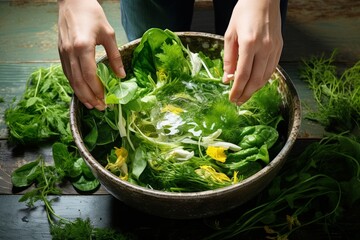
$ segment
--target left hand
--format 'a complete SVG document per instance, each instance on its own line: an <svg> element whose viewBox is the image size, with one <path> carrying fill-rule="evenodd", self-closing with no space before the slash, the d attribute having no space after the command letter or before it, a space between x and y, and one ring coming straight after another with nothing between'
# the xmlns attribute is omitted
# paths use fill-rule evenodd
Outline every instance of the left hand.
<svg viewBox="0 0 360 240"><path fill-rule="evenodd" d="M229 24L224 37L224 73L223 82L228 83L233 80L234 82L229 97L231 101L240 105L249 99L253 93L265 85L276 68L280 58L283 46L283 41L281 29L280 0L263 0L259 1L239 0L234 8Z"/></svg>

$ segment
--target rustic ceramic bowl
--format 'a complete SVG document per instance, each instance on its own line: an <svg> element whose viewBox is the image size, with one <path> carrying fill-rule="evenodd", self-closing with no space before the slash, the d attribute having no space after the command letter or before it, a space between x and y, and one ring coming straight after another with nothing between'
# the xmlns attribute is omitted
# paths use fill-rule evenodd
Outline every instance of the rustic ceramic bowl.
<svg viewBox="0 0 360 240"><path fill-rule="evenodd" d="M255 174L239 183L231 186L213 190L189 193L176 193L153 190L135 185L120 179L104 168L91 154L86 147L82 138L81 127L80 110L84 107L74 95L72 100L70 110L70 120L72 133L76 144L82 156L92 170L94 174L109 193L126 204L147 213L167 218L178 219L188 219L206 217L222 213L230 210L246 202L255 196L269 184L279 171L283 165L297 137L299 130L301 119L300 102L295 87L287 75L281 67L278 67L276 71L279 75L281 79L281 85L280 90L283 96L284 102L283 110L285 115L286 125L283 135L287 141L281 150L271 161L267 166ZM214 54L220 54L224 44L223 37L211 34L194 32L181 32L177 33L185 45L189 45L189 48L193 51L202 51L207 53L207 49L215 49ZM127 71L131 71L130 67L132 54L135 47L139 44L140 40L138 39L122 46L120 50L125 67ZM107 57L105 56L98 61L107 63Z"/></svg>

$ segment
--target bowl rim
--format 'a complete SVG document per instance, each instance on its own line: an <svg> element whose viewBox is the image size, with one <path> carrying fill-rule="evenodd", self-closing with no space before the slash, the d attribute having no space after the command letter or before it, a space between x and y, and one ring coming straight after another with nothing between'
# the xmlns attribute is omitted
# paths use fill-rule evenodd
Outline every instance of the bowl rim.
<svg viewBox="0 0 360 240"><path fill-rule="evenodd" d="M287 74L279 64L276 68L276 73L280 74L281 78L285 81L293 99L293 118L291 123L288 127L287 139L283 147L271 161L263 168L254 174L238 183L228 186L215 189L195 192L171 192L147 188L129 182L121 179L106 169L94 158L86 147L81 137L77 122L77 117L78 111L76 110L81 104L75 94L73 96L70 105L70 127L75 143L84 159L87 165L99 172L112 181L124 187L129 188L138 193L154 196L154 197L172 199L193 199L206 198L219 195L236 190L239 190L257 181L261 181L259 177L263 175L267 172L272 171L284 163L286 159L282 160L286 155L285 153L290 151L294 144L298 135L301 122L301 106L299 96L293 83ZM223 36L207 33L193 32L175 32L181 37L211 37L223 41ZM119 47L119 51L140 42L140 39L136 39ZM97 60L98 63L107 59L106 54Z"/></svg>

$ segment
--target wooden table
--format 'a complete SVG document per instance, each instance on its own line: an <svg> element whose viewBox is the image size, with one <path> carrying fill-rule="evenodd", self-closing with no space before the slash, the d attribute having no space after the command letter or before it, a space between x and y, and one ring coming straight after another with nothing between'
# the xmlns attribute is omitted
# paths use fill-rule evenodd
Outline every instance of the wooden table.
<svg viewBox="0 0 360 240"><path fill-rule="evenodd" d="M41 153L47 161L51 162L52 158L49 146L42 146L27 148L9 145L7 129L3 118L5 110L14 97L20 97L25 89L25 85L30 73L40 66L48 66L59 63L57 48L57 7L55 1L37 1L33 3L26 1L0 1L0 96L4 101L0 103L0 239L50 239L49 227L43 207L39 205L34 209L28 210L24 203L17 202L24 192L14 192L10 179L10 175L13 170L27 162L32 161ZM339 61L343 64L352 64L360 57L360 5L354 1L341 1L350 9L352 14L342 15L346 9L339 8L334 1L316 1L323 7L321 11L315 13L306 1L296 0L289 3L288 20L284 37L285 43L283 54L280 64L288 74L296 86L301 102L313 102L311 93L299 78L298 69L302 59L320 53L330 53L334 48L339 48ZM105 189L101 188L93 194L83 195L76 192L70 187L65 187L62 196L58 197L54 204L55 211L65 218L74 219L78 217L85 218L89 217L96 227L110 227L124 231L136 232L140 239L151 236L155 239L195 239L201 236L205 236L210 230L205 220L190 220L186 221L163 219L141 213L125 205L108 194ZM309 142L320 139L324 132L321 126L312 123L303 119L299 137L293 150L294 154L301 151ZM118 1L100 1L116 33L118 44L122 45L128 41L120 24L120 13ZM213 31L213 26L209 23L212 19L211 4L198 3L195 12L192 31ZM97 50L97 58L105 53L100 46Z"/></svg>

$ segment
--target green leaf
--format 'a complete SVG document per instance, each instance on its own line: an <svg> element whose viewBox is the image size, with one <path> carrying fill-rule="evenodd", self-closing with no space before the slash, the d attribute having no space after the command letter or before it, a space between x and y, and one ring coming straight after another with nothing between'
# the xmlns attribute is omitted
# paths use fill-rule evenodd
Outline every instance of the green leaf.
<svg viewBox="0 0 360 240"><path fill-rule="evenodd" d="M78 159L79 164L80 162L81 170L84 176L88 179L93 179L95 178L90 168L82 158Z"/></svg>
<svg viewBox="0 0 360 240"><path fill-rule="evenodd" d="M89 150L91 151L96 145L97 139L99 135L98 136L98 131L96 121L94 118L92 118L87 121L87 122L89 129L90 127L90 131L84 138L84 142Z"/></svg>
<svg viewBox="0 0 360 240"><path fill-rule="evenodd" d="M32 184L33 184L35 180L41 173L41 169L39 164L41 160L37 160L23 165L12 172L11 178L12 184L16 187L27 187Z"/></svg>
<svg viewBox="0 0 360 240"><path fill-rule="evenodd" d="M135 176L136 179L139 179L140 176L146 167L147 163L147 162L144 157L144 153L140 146L139 148L136 149L134 159L132 163L132 175Z"/></svg>
<svg viewBox="0 0 360 240"><path fill-rule="evenodd" d="M68 172L69 177L74 178L75 178L79 177L82 173L83 172L82 169L82 164L83 160L82 158L78 158L74 163L72 168L71 171Z"/></svg>
<svg viewBox="0 0 360 240"><path fill-rule="evenodd" d="M59 142L57 142L52 145L52 151L55 167L59 168L63 168L66 167L66 163L68 160L70 156L67 145L64 144Z"/></svg>
<svg viewBox="0 0 360 240"><path fill-rule="evenodd" d="M114 86L109 88L108 92L105 99L106 104L125 104L132 100L133 100L134 97L137 90L138 86L136 83L135 79L132 79L124 82L120 82Z"/></svg>
<svg viewBox="0 0 360 240"><path fill-rule="evenodd" d="M105 87L109 86L108 85L108 82L113 78L110 78L110 73L108 67L103 63L99 63L97 66L97 74L100 80L104 86Z"/></svg>
<svg viewBox="0 0 360 240"><path fill-rule="evenodd" d="M265 144L269 147L268 148L272 147L275 142L277 141L279 134L276 129L272 127L264 125L258 125L254 126L250 126L242 128L242 133L241 133L239 146L244 149L253 147L255 146L260 148L260 147Z"/></svg>
<svg viewBox="0 0 360 240"><path fill-rule="evenodd" d="M29 98L26 102L26 106L27 108L32 106L33 105L37 102L40 101L38 102L42 102L42 99L38 97L33 97Z"/></svg>
<svg viewBox="0 0 360 240"><path fill-rule="evenodd" d="M100 183L97 179L91 179L89 180L83 176L79 177L81 178L76 179L78 180L72 182L72 185L78 190L83 192L87 192L96 190L99 187Z"/></svg>

